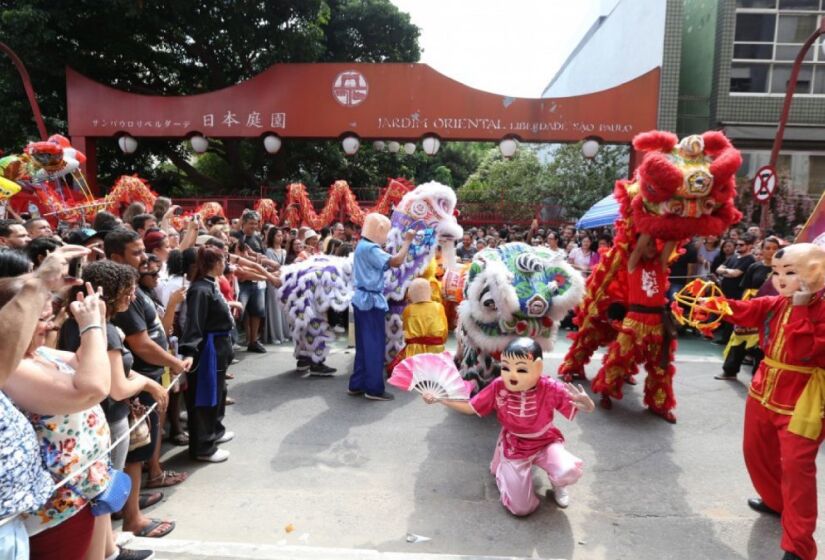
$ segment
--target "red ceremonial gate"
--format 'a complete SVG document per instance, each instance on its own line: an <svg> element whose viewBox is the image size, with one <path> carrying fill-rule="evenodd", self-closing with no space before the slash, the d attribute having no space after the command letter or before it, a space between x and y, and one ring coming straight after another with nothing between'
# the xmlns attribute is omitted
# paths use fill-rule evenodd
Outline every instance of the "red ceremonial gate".
<svg viewBox="0 0 825 560"><path fill-rule="evenodd" d="M95 147L98 139L123 137L186 138L198 135L212 138L263 137L275 135L286 143L290 138L311 139L330 139L355 136L361 139L415 141L430 135L453 141L500 141L509 137L525 142L576 142L590 138L606 143L629 143L636 133L656 128L660 77L658 68L614 88L575 97L536 99L515 98L479 91L455 81L422 64L314 64L278 64L247 81L215 92L188 96L149 96L123 92L91 80L68 67L67 76L68 131L74 147L87 155L85 174L93 191L97 192Z"/></svg>

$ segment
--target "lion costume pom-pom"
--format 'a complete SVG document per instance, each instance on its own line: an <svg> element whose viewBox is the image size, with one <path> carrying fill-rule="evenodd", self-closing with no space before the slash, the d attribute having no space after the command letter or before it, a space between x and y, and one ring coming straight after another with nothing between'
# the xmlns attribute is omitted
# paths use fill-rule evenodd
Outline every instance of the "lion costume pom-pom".
<svg viewBox="0 0 825 560"><path fill-rule="evenodd" d="M741 213L732 205L735 194L735 174L742 162L741 155L721 132L712 131L686 137L680 141L670 132L652 131L635 136L633 143L635 149L646 154L627 192L636 194L631 202L632 219L637 230L660 239L679 240L698 235L718 235L741 219Z"/></svg>

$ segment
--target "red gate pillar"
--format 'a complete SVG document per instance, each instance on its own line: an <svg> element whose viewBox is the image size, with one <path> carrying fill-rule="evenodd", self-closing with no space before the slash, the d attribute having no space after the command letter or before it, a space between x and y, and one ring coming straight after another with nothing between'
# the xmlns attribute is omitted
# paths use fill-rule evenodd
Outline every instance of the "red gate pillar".
<svg viewBox="0 0 825 560"><path fill-rule="evenodd" d="M96 139L83 136L76 136L71 138L72 147L81 152L86 156L86 163L81 165L81 169L86 177L87 183L92 193L96 197L101 196L98 186L97 179L97 168Z"/></svg>

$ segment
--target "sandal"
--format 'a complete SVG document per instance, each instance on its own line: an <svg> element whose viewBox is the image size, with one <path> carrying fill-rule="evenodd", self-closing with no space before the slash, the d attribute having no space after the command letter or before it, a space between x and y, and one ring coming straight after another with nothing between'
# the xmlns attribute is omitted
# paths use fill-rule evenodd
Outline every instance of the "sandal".
<svg viewBox="0 0 825 560"><path fill-rule="evenodd" d="M177 446L188 446L189 442L189 435L184 431L182 431L169 438L169 442Z"/></svg>
<svg viewBox="0 0 825 560"><path fill-rule="evenodd" d="M170 470L166 470L156 477L149 477L143 488L161 488L173 486L182 483L188 478L189 474L187 473L180 473Z"/></svg>
<svg viewBox="0 0 825 560"><path fill-rule="evenodd" d="M142 510L158 503L163 499L164 495L162 492L153 492L151 493L142 493L139 497L139 509ZM112 520L118 521L123 519L123 510L117 512L113 512L111 515Z"/></svg>
<svg viewBox="0 0 825 560"><path fill-rule="evenodd" d="M158 503L163 499L164 495L162 492L153 492L149 493L144 493L140 494L139 501L139 509L143 510L144 509L152 506Z"/></svg>
<svg viewBox="0 0 825 560"><path fill-rule="evenodd" d="M162 538L171 532L176 526L174 521L170 521L151 519L149 524L148 524L139 530L134 532L135 537L154 538Z"/></svg>

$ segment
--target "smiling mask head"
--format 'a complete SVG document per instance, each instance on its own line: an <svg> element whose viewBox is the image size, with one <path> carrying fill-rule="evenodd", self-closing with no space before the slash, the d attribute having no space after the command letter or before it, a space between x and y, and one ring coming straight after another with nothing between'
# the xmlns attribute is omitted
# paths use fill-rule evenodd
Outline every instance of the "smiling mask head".
<svg viewBox="0 0 825 560"><path fill-rule="evenodd" d="M542 374L543 367L542 350L537 342L530 338L523 337L515 339L508 343L501 355L501 376L507 390L514 392L522 392L530 390L536 386Z"/></svg>
<svg viewBox="0 0 825 560"><path fill-rule="evenodd" d="M772 281L774 286L781 295L790 296L799 291L806 291L815 293L825 288L825 249L810 243L798 243L781 249L774 254L772 261Z"/></svg>

